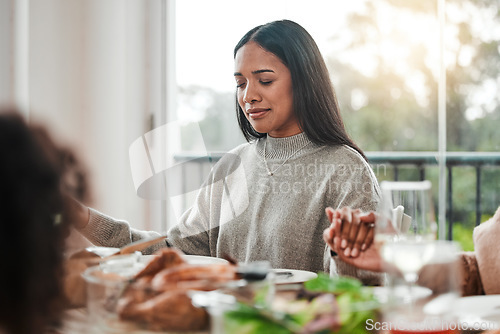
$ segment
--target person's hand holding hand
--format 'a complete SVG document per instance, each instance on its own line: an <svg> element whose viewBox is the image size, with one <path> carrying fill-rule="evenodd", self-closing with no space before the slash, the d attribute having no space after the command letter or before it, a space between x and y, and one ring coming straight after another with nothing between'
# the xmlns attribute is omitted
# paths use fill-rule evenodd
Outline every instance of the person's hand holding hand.
<svg viewBox="0 0 500 334"><path fill-rule="evenodd" d="M373 212L367 213L363 213L358 209L352 209L348 207L345 207L335 210L329 206L325 211L334 231L334 241L345 256L352 257L354 258L360 255L360 252L369 248L373 242L374 237L375 215Z"/></svg>
<svg viewBox="0 0 500 334"><path fill-rule="evenodd" d="M326 213L332 225L324 231L323 236L325 241L336 254L345 262L353 265L359 268L373 271L382 272L385 267L377 249L373 245L375 217L375 213L371 212L366 214L361 213L359 209L353 210L347 207L337 210L327 207Z"/></svg>

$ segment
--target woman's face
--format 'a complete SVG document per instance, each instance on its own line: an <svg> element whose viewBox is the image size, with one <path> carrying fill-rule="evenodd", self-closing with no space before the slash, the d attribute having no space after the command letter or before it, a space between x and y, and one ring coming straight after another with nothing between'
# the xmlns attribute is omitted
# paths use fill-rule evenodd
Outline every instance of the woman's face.
<svg viewBox="0 0 500 334"><path fill-rule="evenodd" d="M250 41L238 50L235 59L235 78L237 85L237 96L238 102L250 124L257 132L266 133L273 137L286 137L301 133L300 128L293 112L293 99L291 73L278 57L262 48L256 42Z"/></svg>

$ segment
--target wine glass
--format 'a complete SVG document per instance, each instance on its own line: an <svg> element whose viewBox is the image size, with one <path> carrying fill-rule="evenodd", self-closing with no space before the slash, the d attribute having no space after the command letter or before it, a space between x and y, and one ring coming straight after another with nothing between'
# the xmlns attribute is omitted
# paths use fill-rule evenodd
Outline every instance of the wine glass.
<svg viewBox="0 0 500 334"><path fill-rule="evenodd" d="M431 191L431 181L424 181L403 182L397 181L382 181L380 185L382 192L382 197L379 205L378 212L377 233L394 238L418 241L435 239L437 229Z"/></svg>
<svg viewBox="0 0 500 334"><path fill-rule="evenodd" d="M414 302L405 304L395 303L386 307L383 315L384 321L391 324L391 334L458 334L457 317L453 309L453 307L460 296L460 262L459 253L461 249L460 245L454 241L438 240L433 242L433 252L430 260L420 269L417 283L419 296ZM394 288L391 293L397 293Z"/></svg>
<svg viewBox="0 0 500 334"><path fill-rule="evenodd" d="M408 298L412 299L412 287L418 279L418 271L432 258L434 251L434 244L437 228L431 195L431 183L427 181L408 182L384 181L381 184L382 196L377 214L377 219L375 227L375 242L383 259L387 265L388 272L398 271L403 277L409 289Z"/></svg>

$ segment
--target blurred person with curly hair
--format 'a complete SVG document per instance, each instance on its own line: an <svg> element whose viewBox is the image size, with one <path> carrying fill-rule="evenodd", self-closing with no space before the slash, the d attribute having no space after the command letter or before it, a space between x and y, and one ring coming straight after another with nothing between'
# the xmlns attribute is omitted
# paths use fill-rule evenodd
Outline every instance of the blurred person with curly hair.
<svg viewBox="0 0 500 334"><path fill-rule="evenodd" d="M0 334L24 334L41 333L49 326L58 322L65 304L63 290L64 265L64 241L69 232L65 220L70 219L67 215L65 192L77 198L85 198L87 192L85 175L76 158L70 150L56 146L45 129L40 126L30 126L15 109L0 110L0 209L2 213L0 217L0 254L2 254L2 274L0 278Z"/></svg>

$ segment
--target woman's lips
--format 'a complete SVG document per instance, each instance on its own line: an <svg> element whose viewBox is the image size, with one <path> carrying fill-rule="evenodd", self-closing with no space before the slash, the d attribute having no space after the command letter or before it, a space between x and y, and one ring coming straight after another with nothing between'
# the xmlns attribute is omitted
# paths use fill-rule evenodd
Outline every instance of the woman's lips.
<svg viewBox="0 0 500 334"><path fill-rule="evenodd" d="M247 114L248 114L250 118L255 119L261 118L265 116L268 112L271 109L257 108L247 109Z"/></svg>

